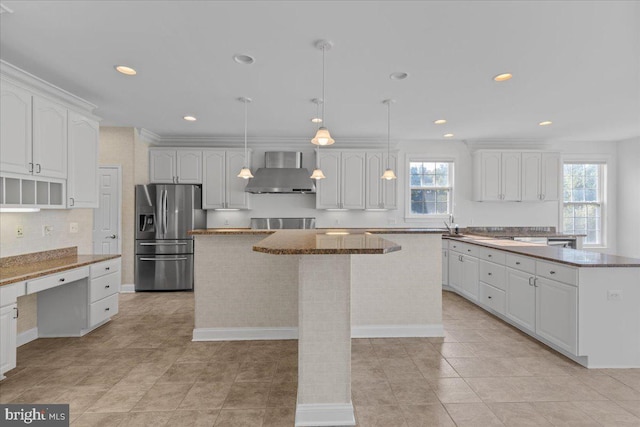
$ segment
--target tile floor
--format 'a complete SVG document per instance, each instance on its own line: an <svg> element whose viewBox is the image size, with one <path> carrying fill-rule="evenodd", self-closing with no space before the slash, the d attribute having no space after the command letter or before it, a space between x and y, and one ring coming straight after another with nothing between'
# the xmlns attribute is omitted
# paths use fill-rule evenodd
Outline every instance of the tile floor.
<svg viewBox="0 0 640 427"><path fill-rule="evenodd" d="M40 339L18 348L18 365L0 385L0 402L53 403L70 403L72 426L223 426L242 427L293 426L296 395L297 365L297 341L220 342L194 343L190 341L193 324L193 293L122 294L120 313L112 322L82 338ZM587 370L548 349L454 294L444 292L444 323L447 337L436 339L353 339L352 367L353 385L352 395L359 426L402 427L425 426L640 426L640 369L612 370Z"/></svg>

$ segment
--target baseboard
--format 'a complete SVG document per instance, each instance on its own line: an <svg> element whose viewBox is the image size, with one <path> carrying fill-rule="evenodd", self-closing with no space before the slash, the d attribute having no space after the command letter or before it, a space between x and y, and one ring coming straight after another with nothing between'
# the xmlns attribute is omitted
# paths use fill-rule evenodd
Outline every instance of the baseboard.
<svg viewBox="0 0 640 427"><path fill-rule="evenodd" d="M224 341L247 340L277 340L298 339L298 327L265 327L263 328L195 328L193 331L193 341Z"/></svg>
<svg viewBox="0 0 640 427"><path fill-rule="evenodd" d="M122 284L121 286L120 293L134 293L135 291L135 285L133 284Z"/></svg>
<svg viewBox="0 0 640 427"><path fill-rule="evenodd" d="M39 328L35 327L26 331L19 333L16 338L16 346L18 347L28 343L37 339L38 337L38 329Z"/></svg>
<svg viewBox="0 0 640 427"><path fill-rule="evenodd" d="M442 324L416 324L412 325L376 325L352 326L351 338L380 338L423 337L444 337L444 330Z"/></svg>
<svg viewBox="0 0 640 427"><path fill-rule="evenodd" d="M350 402L349 404L297 404L296 408L295 423L295 427L302 426L352 426L356 424L355 419L353 406Z"/></svg>

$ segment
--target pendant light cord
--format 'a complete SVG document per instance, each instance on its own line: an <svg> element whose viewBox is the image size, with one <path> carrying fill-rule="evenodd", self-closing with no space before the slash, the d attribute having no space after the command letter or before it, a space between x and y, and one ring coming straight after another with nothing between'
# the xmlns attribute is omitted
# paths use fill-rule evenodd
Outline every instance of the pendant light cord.
<svg viewBox="0 0 640 427"><path fill-rule="evenodd" d="M319 155L320 145L317 146L316 165L316 169L319 169ZM316 100L316 107L317 105L316 113L316 117L320 116L319 115L320 107L320 102L324 103L325 102ZM320 126L320 122L316 122L317 132ZM324 49L323 47L323 51L324 53ZM324 64L323 67L324 69ZM324 88L324 83L323 86Z"/></svg>
<svg viewBox="0 0 640 427"><path fill-rule="evenodd" d="M322 122L324 127L326 127L324 120L325 104L325 52L326 46L327 45L323 44L322 49L322 101Z"/></svg>
<svg viewBox="0 0 640 427"><path fill-rule="evenodd" d="M244 130L244 150L245 166L246 168L247 158L247 125L248 121L247 117L248 113L247 102L248 101L245 97L244 102L245 111Z"/></svg>
<svg viewBox="0 0 640 427"><path fill-rule="evenodd" d="M387 136L388 144L388 148L387 165L387 169L389 169L390 146L390 120L391 116L390 112L391 106L391 102L390 100L387 104L388 110L388 138Z"/></svg>

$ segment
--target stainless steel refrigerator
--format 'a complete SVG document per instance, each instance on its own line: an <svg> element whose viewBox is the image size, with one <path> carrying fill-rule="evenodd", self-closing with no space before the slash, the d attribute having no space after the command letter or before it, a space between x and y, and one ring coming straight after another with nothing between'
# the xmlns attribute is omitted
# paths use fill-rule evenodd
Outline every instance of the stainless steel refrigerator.
<svg viewBox="0 0 640 427"><path fill-rule="evenodd" d="M194 239L186 233L191 229L206 228L206 211L202 210L202 191L199 185L173 184L152 184L148 185L136 185L135 198L136 205L135 220L136 231L135 254L135 291L156 291L189 290L193 289L194 277L193 269Z"/></svg>

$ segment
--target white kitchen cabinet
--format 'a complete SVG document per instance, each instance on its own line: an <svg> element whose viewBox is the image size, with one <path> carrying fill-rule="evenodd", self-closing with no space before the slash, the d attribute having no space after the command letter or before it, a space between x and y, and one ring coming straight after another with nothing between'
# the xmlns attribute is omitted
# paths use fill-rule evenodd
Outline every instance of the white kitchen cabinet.
<svg viewBox="0 0 640 427"><path fill-rule="evenodd" d="M521 152L516 152L481 151L476 153L474 161L474 171L475 175L474 184L474 191L476 200L481 201L518 201L521 197Z"/></svg>
<svg viewBox="0 0 640 427"><path fill-rule="evenodd" d="M519 201L521 197L521 152L482 151L476 153L474 161L474 169L475 175L474 186L475 198L479 201Z"/></svg>
<svg viewBox="0 0 640 427"><path fill-rule="evenodd" d="M166 149L154 148L150 150L150 183L157 183L203 184L202 169L202 151L198 150L187 150L171 148Z"/></svg>
<svg viewBox="0 0 640 427"><path fill-rule="evenodd" d="M535 302L536 306L536 326L535 330L537 334L556 345L573 354L577 354L577 312L578 300L576 287L541 277L537 277L534 283L536 294Z"/></svg>
<svg viewBox="0 0 640 427"><path fill-rule="evenodd" d="M63 179L67 177L67 109L57 104L34 95L33 100L33 171L34 175L46 177Z"/></svg>
<svg viewBox="0 0 640 427"><path fill-rule="evenodd" d="M18 311L16 302L5 306L0 307L0 379L4 377L4 373L16 367L17 323Z"/></svg>
<svg viewBox="0 0 640 427"><path fill-rule="evenodd" d="M99 129L98 122L71 111L69 113L68 134L67 208L98 208L98 159Z"/></svg>
<svg viewBox="0 0 640 427"><path fill-rule="evenodd" d="M364 152L348 151L337 152L325 150L320 153L320 167L327 178L316 182L316 208L321 209L365 209L365 156Z"/></svg>
<svg viewBox="0 0 640 427"><path fill-rule="evenodd" d="M27 91L11 84L4 80L0 80L0 171L5 172L23 174L32 174L32 117L31 94Z"/></svg>
<svg viewBox="0 0 640 427"><path fill-rule="evenodd" d="M447 248L443 247L442 252L442 285L444 286L448 286L449 284L449 251Z"/></svg>
<svg viewBox="0 0 640 427"><path fill-rule="evenodd" d="M388 154L384 152L366 152L366 186L365 209L397 209L397 179L393 180L380 179L387 166L397 172L397 153L392 153Z"/></svg>
<svg viewBox="0 0 640 427"><path fill-rule="evenodd" d="M557 201L559 198L561 158L559 153L533 152L522 152L522 201Z"/></svg>
<svg viewBox="0 0 640 427"><path fill-rule="evenodd" d="M469 298L474 301L478 301L479 283L479 262L477 258L466 255L462 255L461 270L461 282L462 292Z"/></svg>
<svg viewBox="0 0 640 427"><path fill-rule="evenodd" d="M461 260L462 255L450 250L448 254L448 285L456 291L461 292L462 286L462 265L461 267L462 259Z"/></svg>
<svg viewBox="0 0 640 427"><path fill-rule="evenodd" d="M224 150L204 149L202 158L203 168L203 209L250 209L249 194L244 191L248 181L237 177L238 172L245 165L244 150ZM251 164L251 151L248 154L247 166Z"/></svg>
<svg viewBox="0 0 640 427"><path fill-rule="evenodd" d="M536 289L533 285L534 275L521 271L510 268L506 268L506 296L505 315L515 323L523 328L532 332L535 331L536 319Z"/></svg>
<svg viewBox="0 0 640 427"><path fill-rule="evenodd" d="M67 179L67 109L60 105L48 100L32 94L28 91L2 80L1 84L0 125L1 131L0 172L34 175L39 177Z"/></svg>

